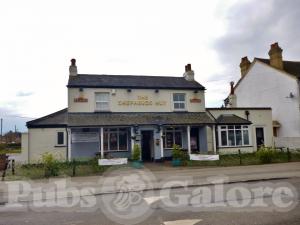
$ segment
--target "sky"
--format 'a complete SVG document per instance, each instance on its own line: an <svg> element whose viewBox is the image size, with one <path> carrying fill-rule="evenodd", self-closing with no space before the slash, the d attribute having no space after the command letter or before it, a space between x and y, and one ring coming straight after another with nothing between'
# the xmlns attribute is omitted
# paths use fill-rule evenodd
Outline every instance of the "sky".
<svg viewBox="0 0 300 225"><path fill-rule="evenodd" d="M195 73L195 79L206 87L206 107L219 107L229 91L229 82L238 80L240 76L239 64L242 57L247 55L251 61L255 57L266 57L271 43L278 42L283 49L283 59L300 61L299 25L300 1L294 0L201 0L106 0L25 0L11 0L0 2L0 26L1 30L0 41L0 116L3 120L4 133L13 129L16 124L18 131L26 131L25 122L51 113L67 107L67 91L68 69L71 58L76 58L79 74L118 74L182 76L186 64L190 62Z"/></svg>

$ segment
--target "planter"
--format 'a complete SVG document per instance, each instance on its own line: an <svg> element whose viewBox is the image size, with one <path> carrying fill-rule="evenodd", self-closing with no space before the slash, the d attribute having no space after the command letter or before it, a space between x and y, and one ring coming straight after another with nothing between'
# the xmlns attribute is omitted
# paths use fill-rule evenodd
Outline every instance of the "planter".
<svg viewBox="0 0 300 225"><path fill-rule="evenodd" d="M177 167L177 166L181 166L182 165L182 161L179 159L173 159L172 162L172 166Z"/></svg>
<svg viewBox="0 0 300 225"><path fill-rule="evenodd" d="M0 171L4 171L6 168L7 158L5 154L1 154L0 157Z"/></svg>
<svg viewBox="0 0 300 225"><path fill-rule="evenodd" d="M144 168L143 167L142 161L132 161L132 167L138 169Z"/></svg>

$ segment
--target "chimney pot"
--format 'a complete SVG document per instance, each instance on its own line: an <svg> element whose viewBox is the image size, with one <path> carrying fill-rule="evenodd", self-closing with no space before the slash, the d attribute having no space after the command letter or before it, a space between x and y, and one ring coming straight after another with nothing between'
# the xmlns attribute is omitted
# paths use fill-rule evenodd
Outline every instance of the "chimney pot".
<svg viewBox="0 0 300 225"><path fill-rule="evenodd" d="M74 59L71 59L71 64L69 68L69 75L72 76L76 76L77 74L77 72L76 59L72 58Z"/></svg>
<svg viewBox="0 0 300 225"><path fill-rule="evenodd" d="M185 67L185 73L183 75L185 79L189 81L193 81L194 79L194 71L192 71L191 66L191 64L187 64Z"/></svg>

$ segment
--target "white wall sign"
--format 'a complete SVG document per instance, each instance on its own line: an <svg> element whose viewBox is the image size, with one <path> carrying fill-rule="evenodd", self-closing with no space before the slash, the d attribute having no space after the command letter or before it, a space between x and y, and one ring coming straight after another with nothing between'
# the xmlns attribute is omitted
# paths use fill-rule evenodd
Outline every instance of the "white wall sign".
<svg viewBox="0 0 300 225"><path fill-rule="evenodd" d="M128 160L127 158L115 158L111 159L99 159L98 162L99 165L118 165L127 164Z"/></svg>
<svg viewBox="0 0 300 225"><path fill-rule="evenodd" d="M99 134L96 132L74 132L76 133L72 133L72 143L81 142L99 142Z"/></svg>
<svg viewBox="0 0 300 225"><path fill-rule="evenodd" d="M190 154L190 160L203 161L214 161L219 160L219 155L210 155L194 154Z"/></svg>

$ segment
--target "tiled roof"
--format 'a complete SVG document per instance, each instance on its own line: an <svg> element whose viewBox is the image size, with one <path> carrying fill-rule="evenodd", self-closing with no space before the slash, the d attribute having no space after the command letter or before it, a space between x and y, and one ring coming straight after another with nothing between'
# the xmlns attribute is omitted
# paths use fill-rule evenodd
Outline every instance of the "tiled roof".
<svg viewBox="0 0 300 225"><path fill-rule="evenodd" d="M298 61L283 61L283 70L288 73L297 77L300 78L300 62ZM254 58L258 60L259 60L259 61L267 64L270 65L270 61L269 59L261 58Z"/></svg>
<svg viewBox="0 0 300 225"><path fill-rule="evenodd" d="M200 84L196 81L188 81L183 77L158 76L148 76L126 75L94 75L80 74L78 75L69 77L69 81L67 87L87 87L94 88L92 87L99 88L122 88L145 89L183 89L204 90L205 88Z"/></svg>
<svg viewBox="0 0 300 225"><path fill-rule="evenodd" d="M50 127L48 128L55 127L66 127L67 123L67 108L64 109L43 117L27 122L26 125L28 128L41 127Z"/></svg>
<svg viewBox="0 0 300 225"><path fill-rule="evenodd" d="M215 124L214 120L205 112L176 112L156 113L152 112L148 113L132 113L127 113L68 113L68 126L103 126L126 125L180 125Z"/></svg>
<svg viewBox="0 0 300 225"><path fill-rule="evenodd" d="M224 114L220 115L216 120L218 125L219 124L251 124L251 121L245 119L240 117L233 114Z"/></svg>

